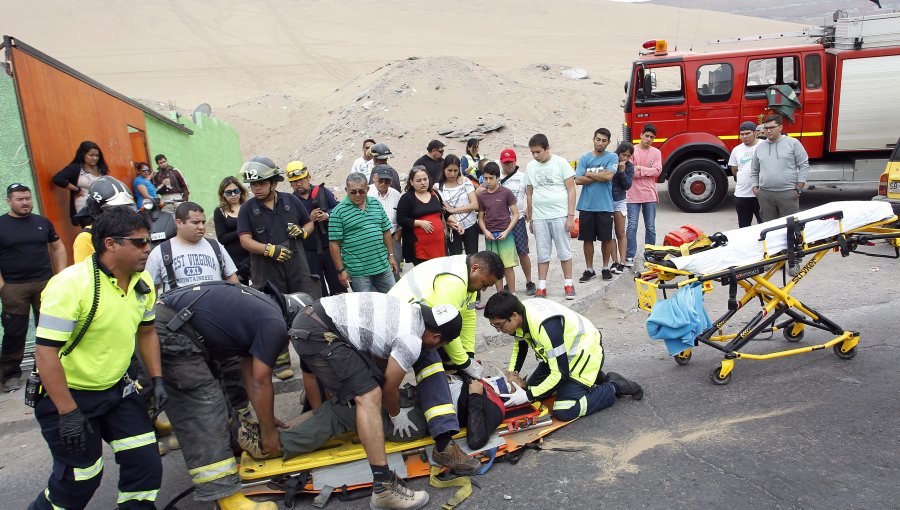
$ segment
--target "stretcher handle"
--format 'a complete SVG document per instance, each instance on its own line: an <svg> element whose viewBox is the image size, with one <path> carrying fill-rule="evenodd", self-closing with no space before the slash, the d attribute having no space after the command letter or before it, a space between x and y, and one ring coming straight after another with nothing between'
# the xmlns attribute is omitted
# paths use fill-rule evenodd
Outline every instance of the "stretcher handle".
<svg viewBox="0 0 900 510"><path fill-rule="evenodd" d="M795 219L795 225L801 227L808 223L813 221L831 219L841 221L844 215L842 211L834 211L836 212L822 214L814 217L806 218L802 220ZM787 223L784 224L767 228L760 231L759 241L766 241L766 235L770 232L787 228Z"/></svg>

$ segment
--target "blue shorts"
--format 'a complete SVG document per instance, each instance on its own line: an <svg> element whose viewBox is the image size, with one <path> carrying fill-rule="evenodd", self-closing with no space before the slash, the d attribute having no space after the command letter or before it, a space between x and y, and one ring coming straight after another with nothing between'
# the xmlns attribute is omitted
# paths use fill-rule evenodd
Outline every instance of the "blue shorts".
<svg viewBox="0 0 900 510"><path fill-rule="evenodd" d="M512 236L514 240L516 249L516 253L520 255L525 254L529 254L529 242L526 221L524 217L519 219L513 228L512 232Z"/></svg>

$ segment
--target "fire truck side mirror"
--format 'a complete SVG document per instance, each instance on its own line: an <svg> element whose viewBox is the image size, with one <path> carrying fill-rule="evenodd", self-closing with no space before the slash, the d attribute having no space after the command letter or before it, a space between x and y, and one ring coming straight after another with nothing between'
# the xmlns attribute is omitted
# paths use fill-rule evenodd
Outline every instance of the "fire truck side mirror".
<svg viewBox="0 0 900 510"><path fill-rule="evenodd" d="M653 86L651 72L644 75L642 86L643 93L644 99L649 99L651 96Z"/></svg>

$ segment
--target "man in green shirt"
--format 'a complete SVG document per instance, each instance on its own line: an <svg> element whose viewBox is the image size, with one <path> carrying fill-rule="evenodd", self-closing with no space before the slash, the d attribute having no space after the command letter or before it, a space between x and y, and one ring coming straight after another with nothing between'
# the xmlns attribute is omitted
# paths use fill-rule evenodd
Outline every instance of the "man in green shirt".
<svg viewBox="0 0 900 510"><path fill-rule="evenodd" d="M355 292L370 292L375 291L387 293L395 283L393 274L398 270L393 247L391 232L392 225L378 199L367 197L368 187L366 176L359 173L351 173L346 180L346 188L347 196L332 210L329 223L329 247L341 284L350 288Z"/></svg>

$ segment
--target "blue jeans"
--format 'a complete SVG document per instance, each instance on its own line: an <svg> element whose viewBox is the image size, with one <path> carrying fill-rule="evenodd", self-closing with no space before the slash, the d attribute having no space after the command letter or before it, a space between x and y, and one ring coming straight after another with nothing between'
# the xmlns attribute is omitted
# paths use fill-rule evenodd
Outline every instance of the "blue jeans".
<svg viewBox="0 0 900 510"><path fill-rule="evenodd" d="M396 282L392 271L389 269L382 273L374 275L354 277L349 278L351 287L354 292L371 292L375 291L383 293L387 293L392 288Z"/></svg>
<svg viewBox="0 0 900 510"><path fill-rule="evenodd" d="M626 258L631 259L635 257L637 250L637 244L636 237L638 226L639 217L643 209L645 233L645 244L655 245L656 241L655 222L657 204L654 201L645 203L627 203L627 216L626 237L627 241Z"/></svg>

